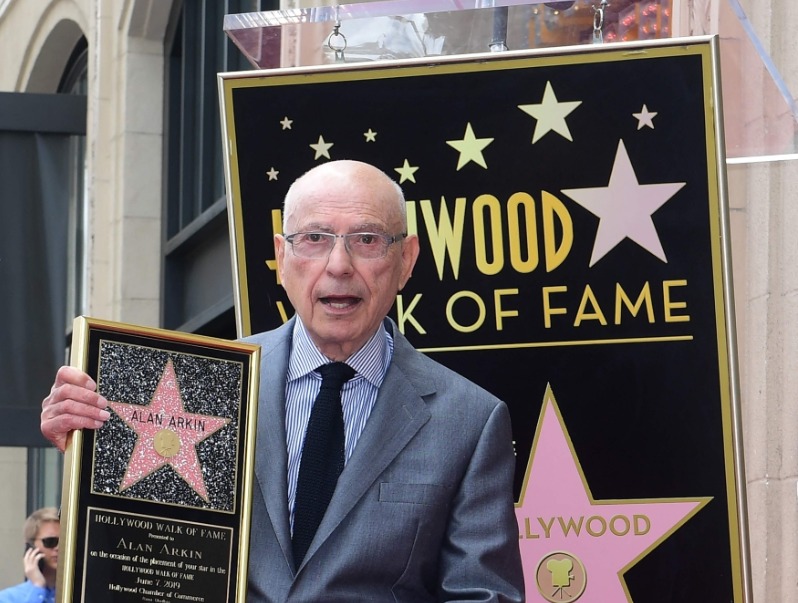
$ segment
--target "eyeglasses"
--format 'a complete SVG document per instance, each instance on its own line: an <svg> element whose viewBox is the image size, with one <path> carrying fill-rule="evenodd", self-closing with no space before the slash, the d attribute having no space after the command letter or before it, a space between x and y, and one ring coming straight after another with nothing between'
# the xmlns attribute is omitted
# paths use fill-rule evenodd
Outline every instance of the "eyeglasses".
<svg viewBox="0 0 798 603"><path fill-rule="evenodd" d="M40 539L42 543L45 548L52 549L58 546L59 542L59 536L54 536L52 537L45 537Z"/></svg>
<svg viewBox="0 0 798 603"><path fill-rule="evenodd" d="M333 233L323 232L300 232L284 236L285 240L289 243L295 256L308 259L320 259L328 257L333 249L338 238L343 238L346 249L350 256L362 259L379 259L385 257L390 246L406 237L406 233L391 236L383 234L367 232L361 232L338 235Z"/></svg>

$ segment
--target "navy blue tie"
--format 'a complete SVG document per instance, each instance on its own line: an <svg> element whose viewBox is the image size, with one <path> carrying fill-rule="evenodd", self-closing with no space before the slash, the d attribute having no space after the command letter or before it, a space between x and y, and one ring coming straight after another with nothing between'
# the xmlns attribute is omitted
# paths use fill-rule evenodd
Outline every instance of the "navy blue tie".
<svg viewBox="0 0 798 603"><path fill-rule="evenodd" d="M338 478L344 466L344 427L342 409L340 401L342 385L354 376L355 370L343 362L332 362L316 369L322 376L322 384L312 409L305 434L296 489L292 543L295 566L299 567L310 545L334 492Z"/></svg>

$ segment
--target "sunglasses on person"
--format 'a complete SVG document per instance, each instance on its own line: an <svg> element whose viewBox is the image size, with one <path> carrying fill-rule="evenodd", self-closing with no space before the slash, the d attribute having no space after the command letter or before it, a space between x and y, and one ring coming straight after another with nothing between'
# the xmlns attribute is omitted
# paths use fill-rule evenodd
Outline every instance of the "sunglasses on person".
<svg viewBox="0 0 798 603"><path fill-rule="evenodd" d="M54 536L52 537L45 537L40 539L42 544L45 548L52 549L58 546L59 542L59 536Z"/></svg>

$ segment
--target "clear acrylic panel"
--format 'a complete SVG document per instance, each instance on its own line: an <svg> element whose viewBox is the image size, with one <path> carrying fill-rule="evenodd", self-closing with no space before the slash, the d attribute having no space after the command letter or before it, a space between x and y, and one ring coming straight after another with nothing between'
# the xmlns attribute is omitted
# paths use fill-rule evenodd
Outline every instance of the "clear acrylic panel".
<svg viewBox="0 0 798 603"><path fill-rule="evenodd" d="M225 15L224 30L254 67L264 69L320 65L343 60L347 63L554 47L596 43L610 44L620 42L715 34L720 38L724 114L727 161L735 163L797 158L796 137L798 117L795 101L737 0L613 0L608 4L596 0L384 0L369 2Z"/></svg>

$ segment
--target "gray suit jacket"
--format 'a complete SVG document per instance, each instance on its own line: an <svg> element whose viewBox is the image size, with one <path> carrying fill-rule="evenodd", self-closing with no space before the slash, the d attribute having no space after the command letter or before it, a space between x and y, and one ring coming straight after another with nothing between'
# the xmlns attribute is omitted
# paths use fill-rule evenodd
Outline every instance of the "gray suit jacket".
<svg viewBox="0 0 798 603"><path fill-rule="evenodd" d="M476 385L416 351L389 320L395 345L392 361L367 424L339 480L328 510L300 567L293 566L287 499L287 460L285 426L285 384L293 320L275 330L246 339L262 346L256 465L249 564L248 602L377 602L476 601L523 601L524 588L512 494L514 462L509 415L505 404Z"/></svg>

